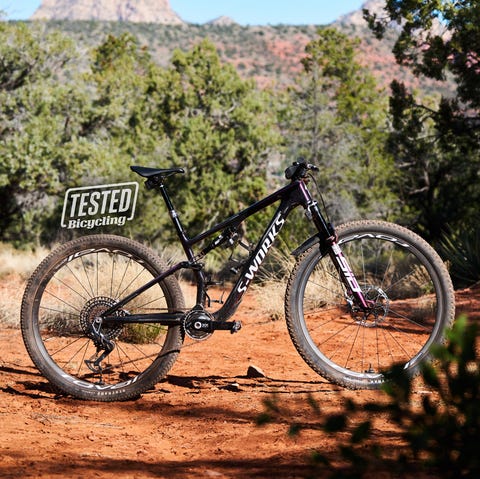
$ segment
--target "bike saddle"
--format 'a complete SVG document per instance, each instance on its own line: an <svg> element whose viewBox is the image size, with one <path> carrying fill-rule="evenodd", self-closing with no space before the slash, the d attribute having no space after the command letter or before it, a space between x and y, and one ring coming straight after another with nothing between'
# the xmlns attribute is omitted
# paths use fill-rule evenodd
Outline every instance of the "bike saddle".
<svg viewBox="0 0 480 479"><path fill-rule="evenodd" d="M179 173L184 173L184 169L179 167L169 168L166 169L152 168L140 166L130 166L130 169L141 176L147 178L160 177L164 178Z"/></svg>

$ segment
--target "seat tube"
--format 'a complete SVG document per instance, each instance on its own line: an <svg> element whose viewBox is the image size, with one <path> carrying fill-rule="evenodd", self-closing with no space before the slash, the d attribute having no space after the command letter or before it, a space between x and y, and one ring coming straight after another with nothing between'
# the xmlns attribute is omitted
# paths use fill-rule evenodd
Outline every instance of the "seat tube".
<svg viewBox="0 0 480 479"><path fill-rule="evenodd" d="M194 255L187 238L185 231L181 222L179 216L172 203L165 186L163 182L158 186L167 207L170 217L173 223L178 236L182 244L184 250L189 260L193 260Z"/></svg>
<svg viewBox="0 0 480 479"><path fill-rule="evenodd" d="M174 208L163 181L159 186L160 191L167 207L170 216L187 257L190 262L194 262L194 253L190 242L186 234L178 214ZM206 289L205 291L206 281L205 274L201 269L195 268L193 272L196 278L197 288L197 304L204 305L206 301Z"/></svg>

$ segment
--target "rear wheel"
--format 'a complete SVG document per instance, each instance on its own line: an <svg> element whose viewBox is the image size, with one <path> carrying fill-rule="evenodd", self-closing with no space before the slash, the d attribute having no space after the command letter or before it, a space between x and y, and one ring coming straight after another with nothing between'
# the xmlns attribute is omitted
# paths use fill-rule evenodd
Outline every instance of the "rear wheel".
<svg viewBox="0 0 480 479"><path fill-rule="evenodd" d="M97 318L120 299L125 297L165 270L165 266L155 253L138 243L123 237L108 235L93 235L76 239L57 248L40 264L28 282L23 298L21 312L21 326L25 345L34 363L44 376L62 392L84 399L103 401L125 400L138 396L164 377L175 361L181 348L183 335L180 326L163 326L159 324L99 324ZM184 299L175 277L168 277L128 303L115 313L118 317L134 314L175 311L183 311Z"/></svg>
<svg viewBox="0 0 480 479"><path fill-rule="evenodd" d="M430 346L443 340L445 328L451 325L454 318L454 291L448 272L439 256L425 241L411 231L397 225L378 221L358 221L338 227L339 243L371 308L366 313L356 307L352 295L345 287L328 254L322 256L318 244L307 251L300 257L288 281L286 297L286 318L290 336L301 356L315 371L332 382L351 388L378 388L385 380L385 373L396 364L401 364L409 374L415 375L422 361L428 359Z"/></svg>

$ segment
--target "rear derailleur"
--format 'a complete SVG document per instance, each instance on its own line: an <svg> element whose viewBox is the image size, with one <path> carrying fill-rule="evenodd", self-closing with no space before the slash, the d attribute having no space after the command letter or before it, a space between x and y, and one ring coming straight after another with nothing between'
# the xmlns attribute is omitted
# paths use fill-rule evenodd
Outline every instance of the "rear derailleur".
<svg viewBox="0 0 480 479"><path fill-rule="evenodd" d="M96 354L92 356L89 360L85 360L85 363L92 372L101 374L104 370L101 364L104 359L115 349L115 343L104 334L101 331L103 321L101 317L96 317L90 324L89 332L88 336L91 338L96 348Z"/></svg>

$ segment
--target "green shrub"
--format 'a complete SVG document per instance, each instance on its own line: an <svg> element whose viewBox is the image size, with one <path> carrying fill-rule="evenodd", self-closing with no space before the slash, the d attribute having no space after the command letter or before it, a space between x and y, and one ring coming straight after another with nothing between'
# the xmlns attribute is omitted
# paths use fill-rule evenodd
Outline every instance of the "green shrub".
<svg viewBox="0 0 480 479"><path fill-rule="evenodd" d="M346 401L341 413L325 417L313 396L307 399L320 425L320 429L338 441L339 447L334 459L317 450L313 455L314 477L370 477L372 473L386 472L389 477L412 477L424 471L441 478L480 478L480 456L478 452L480 433L480 372L476 347L478 332L477 324L469 323L465 317L460 317L447 334L447 345L435 345L432 351L434 361L423 366L420 379L429 390L423 397L420 405L413 398L415 380L408 377L401 366L391 373L390 380L383 389L386 394L377 401L359 405L351 400ZM401 447L388 448L388 442L379 442L374 419L381 416L386 417L399 433ZM265 401L265 410L258 420L259 425L276 420L281 416L288 417L276 398ZM298 434L307 425L297 423L290 426L290 433Z"/></svg>
<svg viewBox="0 0 480 479"><path fill-rule="evenodd" d="M471 226L463 229L459 232L451 232L444 237L440 244L440 249L443 257L450 264L450 273L455 286L458 288L466 287L480 281L480 217L472 222Z"/></svg>

